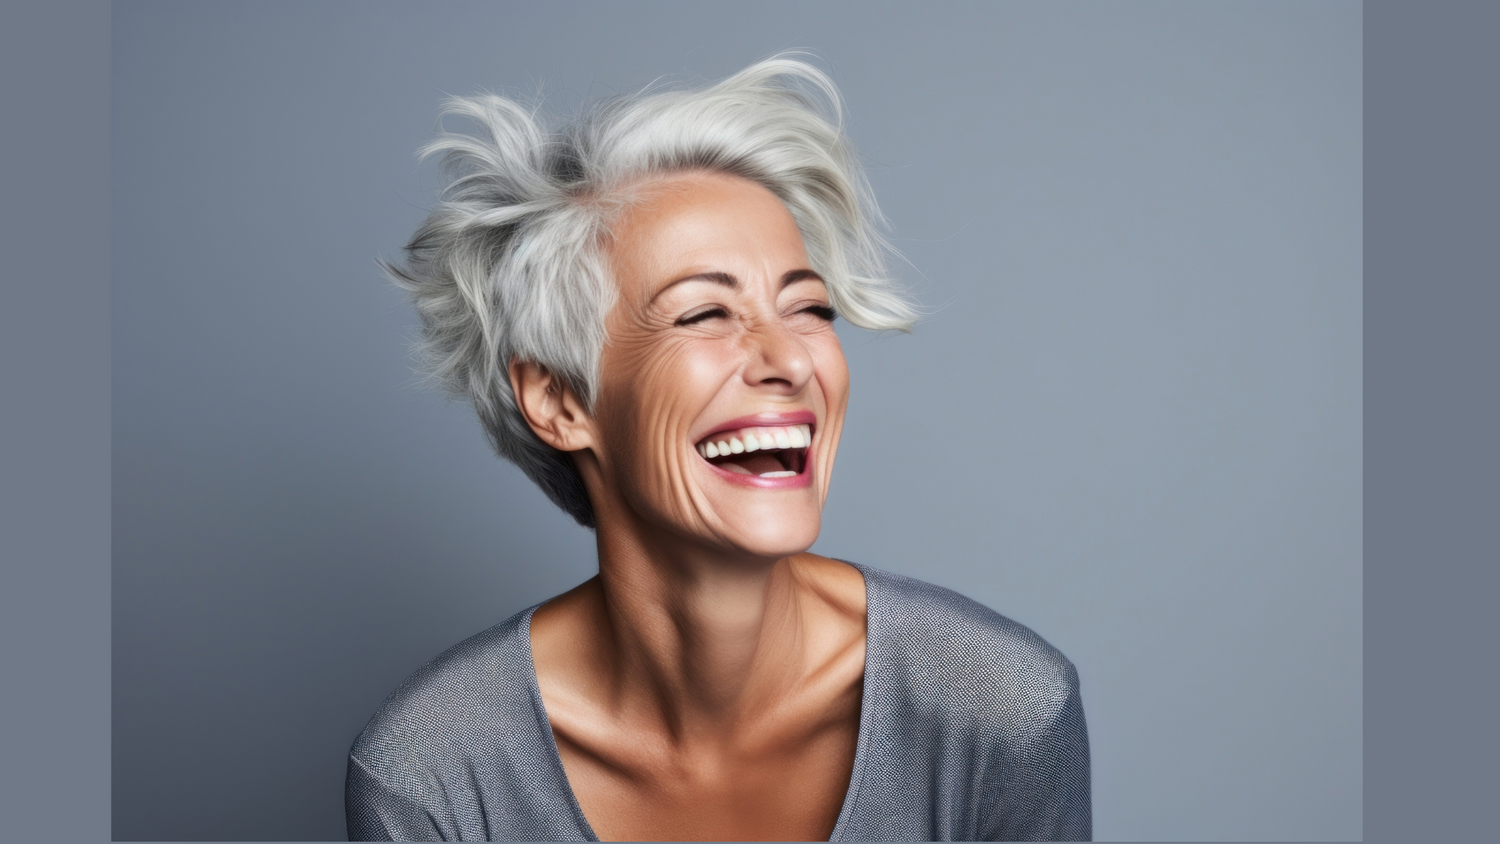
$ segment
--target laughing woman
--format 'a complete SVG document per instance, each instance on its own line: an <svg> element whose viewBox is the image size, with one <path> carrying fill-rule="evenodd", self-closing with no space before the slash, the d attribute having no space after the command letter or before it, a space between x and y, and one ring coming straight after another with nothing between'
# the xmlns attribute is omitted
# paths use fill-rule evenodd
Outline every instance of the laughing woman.
<svg viewBox="0 0 1500 844"><path fill-rule="evenodd" d="M351 840L784 839L1088 839L1091 835L1088 743L1075 670L1068 660L1031 631L949 590L812 553L848 400L850 377L833 324L835 315L865 329L909 329L914 311L885 278L878 212L841 120L838 94L825 74L793 58L771 59L707 88L649 92L600 102L560 130L543 129L530 108L493 96L451 102L479 131L441 136L427 151L441 153L452 182L391 275L413 295L434 373L474 405L493 446L597 537L598 576L452 648L421 669L386 700L350 751L346 799Z"/></svg>

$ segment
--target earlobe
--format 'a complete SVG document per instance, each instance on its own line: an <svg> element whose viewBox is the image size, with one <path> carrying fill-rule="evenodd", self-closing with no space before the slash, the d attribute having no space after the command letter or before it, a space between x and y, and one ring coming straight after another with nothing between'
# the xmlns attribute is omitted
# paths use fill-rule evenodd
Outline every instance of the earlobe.
<svg viewBox="0 0 1500 844"><path fill-rule="evenodd" d="M542 366L533 362L513 359L509 366L509 376L518 407L534 433L545 443L562 451L576 451L593 446L592 419L570 386L565 381Z"/></svg>

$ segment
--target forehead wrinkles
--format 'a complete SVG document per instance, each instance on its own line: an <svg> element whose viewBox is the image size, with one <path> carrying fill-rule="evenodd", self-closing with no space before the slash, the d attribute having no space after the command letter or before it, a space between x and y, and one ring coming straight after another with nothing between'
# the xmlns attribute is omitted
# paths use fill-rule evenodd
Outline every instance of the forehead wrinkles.
<svg viewBox="0 0 1500 844"><path fill-rule="evenodd" d="M603 251L615 258L624 258L627 264L638 264L643 255L639 244L660 239L660 230L665 224L669 228L679 228L681 224L676 219L685 209L680 201L672 201L691 191L695 183L676 177L667 177L624 185L614 190L609 202L601 204L605 222L600 243ZM653 237L642 237L649 232ZM633 269L650 269L636 266ZM688 207L702 203L690 203Z"/></svg>
<svg viewBox="0 0 1500 844"><path fill-rule="evenodd" d="M799 226L783 202L761 184L740 177L700 171L689 171L619 187L611 205L604 246L617 279L654 282L682 268L657 264L695 261L691 253L703 251L701 258L713 260L733 254L770 257L794 247L801 257L781 256L806 263L806 249ZM714 255L724 249L725 256Z"/></svg>

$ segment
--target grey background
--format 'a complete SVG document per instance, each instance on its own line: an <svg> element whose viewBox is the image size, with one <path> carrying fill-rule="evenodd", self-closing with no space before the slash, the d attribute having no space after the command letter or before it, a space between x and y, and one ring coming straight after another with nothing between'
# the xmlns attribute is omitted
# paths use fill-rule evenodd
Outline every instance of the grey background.
<svg viewBox="0 0 1500 844"><path fill-rule="evenodd" d="M5 162L0 201L0 749L0 838L7 841L108 840L110 831L110 397L109 18L105 4L0 2L0 159Z"/></svg>
<svg viewBox="0 0 1500 844"><path fill-rule="evenodd" d="M876 5L213 5L120 3L113 18L114 532L114 837L123 839L340 838L343 752L383 696L427 657L590 574L592 541L486 449L468 412L414 387L404 343L414 319L372 268L415 228L437 182L410 154L429 137L443 93L544 88L561 107L675 72L713 79L783 47L817 50L844 90L858 141L930 319L912 337L845 336L856 387L820 550L953 587L1037 629L1079 665L1093 741L1096 836L1102 839L1361 838L1361 16L1358 4Z"/></svg>

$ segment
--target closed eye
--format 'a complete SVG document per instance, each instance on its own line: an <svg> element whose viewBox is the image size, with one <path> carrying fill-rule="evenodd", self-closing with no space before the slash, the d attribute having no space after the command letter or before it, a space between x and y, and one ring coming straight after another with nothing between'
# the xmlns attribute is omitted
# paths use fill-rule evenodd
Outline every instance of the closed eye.
<svg viewBox="0 0 1500 844"><path fill-rule="evenodd" d="M812 314L828 322L832 322L837 319L837 315L832 307L821 305L812 305L802 309L802 312Z"/></svg>
<svg viewBox="0 0 1500 844"><path fill-rule="evenodd" d="M722 307L717 306L686 315L678 319L675 323L676 326L684 326L691 325L711 319L718 318L727 318L729 315L728 311Z"/></svg>

